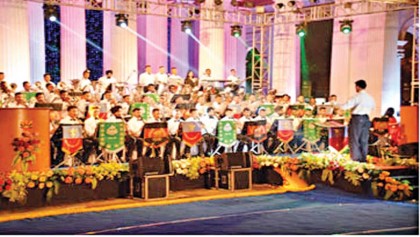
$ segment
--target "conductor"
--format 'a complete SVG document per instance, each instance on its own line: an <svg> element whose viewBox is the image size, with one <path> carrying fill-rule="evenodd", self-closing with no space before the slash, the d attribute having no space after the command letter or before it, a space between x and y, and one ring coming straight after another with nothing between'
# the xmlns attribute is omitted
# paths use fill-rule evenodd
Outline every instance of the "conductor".
<svg viewBox="0 0 420 237"><path fill-rule="evenodd" d="M371 125L369 118L369 114L375 109L375 102L372 96L368 94L365 90L367 86L366 82L363 80L359 80L355 82L355 87L357 94L348 100L341 108L345 110L347 109L351 109L352 113L351 119L349 125L349 140L351 159L362 162L366 162L366 158L368 150L369 129Z"/></svg>

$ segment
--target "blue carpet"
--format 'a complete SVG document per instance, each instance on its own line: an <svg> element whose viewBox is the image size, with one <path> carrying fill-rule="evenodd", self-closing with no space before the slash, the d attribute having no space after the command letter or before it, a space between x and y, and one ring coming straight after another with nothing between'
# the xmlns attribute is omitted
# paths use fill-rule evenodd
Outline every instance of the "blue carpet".
<svg viewBox="0 0 420 237"><path fill-rule="evenodd" d="M418 234L418 205L411 203L393 202L370 199L362 197L325 186L318 186L315 190L302 193L289 193L278 195L216 200L175 205L126 209L92 213L75 214L0 223L0 234L81 234L89 232L100 234L241 234L367 234Z"/></svg>

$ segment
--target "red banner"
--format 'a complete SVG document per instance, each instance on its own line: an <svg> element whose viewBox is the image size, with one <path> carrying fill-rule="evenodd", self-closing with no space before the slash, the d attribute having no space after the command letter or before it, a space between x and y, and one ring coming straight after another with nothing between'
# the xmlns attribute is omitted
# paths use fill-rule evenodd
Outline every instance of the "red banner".
<svg viewBox="0 0 420 237"><path fill-rule="evenodd" d="M62 151L70 155L74 155L80 150L83 148L83 140L82 129L82 125L62 125L63 131L62 147Z"/></svg>
<svg viewBox="0 0 420 237"><path fill-rule="evenodd" d="M329 130L329 142L328 140L329 145L338 151L340 151L345 147L347 146L348 142L348 137L346 133L346 127L330 127Z"/></svg>
<svg viewBox="0 0 420 237"><path fill-rule="evenodd" d="M201 127L199 123L197 122L183 122L181 123L182 127L182 139L185 144L190 147L194 146L195 145L199 142L200 142L202 138Z"/></svg>
<svg viewBox="0 0 420 237"><path fill-rule="evenodd" d="M278 123L277 126L278 130L277 131L277 137L281 142L286 143L291 142L289 141L293 140L294 135L293 124L293 119L278 119L277 122Z"/></svg>
<svg viewBox="0 0 420 237"><path fill-rule="evenodd" d="M256 121L246 122L247 130L247 135L252 141L256 143L260 143L267 139L267 135L266 122L265 120L260 120L262 121Z"/></svg>
<svg viewBox="0 0 420 237"><path fill-rule="evenodd" d="M168 143L169 139L169 134L167 126L167 123L146 123L144 127L143 135L144 141L144 145L148 147L157 148L163 146L164 146Z"/></svg>

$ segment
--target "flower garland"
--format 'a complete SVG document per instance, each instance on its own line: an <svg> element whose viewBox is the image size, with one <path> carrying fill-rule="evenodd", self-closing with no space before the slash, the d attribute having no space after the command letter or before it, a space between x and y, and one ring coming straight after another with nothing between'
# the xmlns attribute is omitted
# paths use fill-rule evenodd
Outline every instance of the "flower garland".
<svg viewBox="0 0 420 237"><path fill-rule="evenodd" d="M184 175L190 179L192 180L198 178L200 174L203 174L213 167L214 167L214 157L190 157L192 158L188 158L179 160L173 160L172 162L173 168L177 174Z"/></svg>
<svg viewBox="0 0 420 237"><path fill-rule="evenodd" d="M97 166L87 166L71 167L67 169L56 169L43 172L35 171L31 172L13 171L7 175L0 175L0 192L3 197L8 198L10 202L26 203L27 189L34 189L47 190L47 201L51 200L54 194L58 194L59 192L60 185L64 184L71 185L80 185L85 184L90 185L92 189L96 188L99 181L104 180L115 180L123 178L123 173L128 172L128 164L108 163L104 163Z"/></svg>

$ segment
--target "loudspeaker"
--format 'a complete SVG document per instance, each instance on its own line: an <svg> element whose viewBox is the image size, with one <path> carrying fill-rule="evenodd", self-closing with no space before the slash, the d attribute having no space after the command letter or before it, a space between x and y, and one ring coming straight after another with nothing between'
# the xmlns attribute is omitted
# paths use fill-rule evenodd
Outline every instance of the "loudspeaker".
<svg viewBox="0 0 420 237"><path fill-rule="evenodd" d="M251 189L252 181L252 176L251 169L249 168L245 168L243 169L233 169L228 171L222 170L219 171L219 188L222 188L232 190Z"/></svg>
<svg viewBox="0 0 420 237"><path fill-rule="evenodd" d="M169 173L166 170L165 159L158 157L153 158L147 157L139 157L137 161L138 162L137 166L138 172L137 171L138 176L142 177L148 175L157 175Z"/></svg>
<svg viewBox="0 0 420 237"><path fill-rule="evenodd" d="M249 153L241 152L237 152L233 153L224 153L221 155L222 161L220 165L221 170L226 170L234 168L247 168L251 166L250 161L250 155Z"/></svg>
<svg viewBox="0 0 420 237"><path fill-rule="evenodd" d="M415 143L411 143L403 144L399 146L398 147L398 154L405 156L414 156L418 157L419 151L419 145L416 141Z"/></svg>
<svg viewBox="0 0 420 237"><path fill-rule="evenodd" d="M169 176L167 175L163 175L159 176L148 176L144 177L142 197L147 200L147 199L160 198L165 198L168 196L169 188Z"/></svg>

